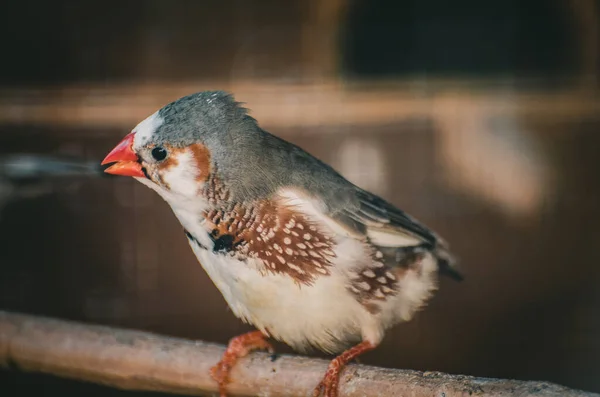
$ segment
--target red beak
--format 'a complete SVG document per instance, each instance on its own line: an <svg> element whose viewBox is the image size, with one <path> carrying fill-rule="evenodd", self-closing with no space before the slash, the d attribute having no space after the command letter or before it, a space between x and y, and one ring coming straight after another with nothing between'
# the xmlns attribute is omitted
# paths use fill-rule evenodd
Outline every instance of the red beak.
<svg viewBox="0 0 600 397"><path fill-rule="evenodd" d="M134 152L132 148L133 147L134 133L130 133L105 157L101 164L102 165L109 163L116 163L103 171L110 174L137 177L144 177L145 175L139 162L139 158Z"/></svg>

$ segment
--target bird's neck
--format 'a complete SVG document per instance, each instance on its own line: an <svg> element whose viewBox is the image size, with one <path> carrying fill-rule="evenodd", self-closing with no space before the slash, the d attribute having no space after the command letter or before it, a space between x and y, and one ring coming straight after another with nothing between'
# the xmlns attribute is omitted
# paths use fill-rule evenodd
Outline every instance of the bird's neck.
<svg viewBox="0 0 600 397"><path fill-rule="evenodd" d="M203 246L210 247L213 243L209 236L210 230L206 217L209 212L215 210L223 210L229 208L233 205L230 192L226 185L219 179L214 171L199 188L196 193L192 197L174 193L144 178L136 178L138 181L156 191L169 205L185 230L192 234Z"/></svg>
<svg viewBox="0 0 600 397"><path fill-rule="evenodd" d="M215 171L213 171L204 183L200 191L200 195L212 208L219 207L223 207L228 205L231 200L231 196L230 191L217 175Z"/></svg>
<svg viewBox="0 0 600 397"><path fill-rule="evenodd" d="M186 231L194 236L203 247L211 247L214 242L208 234L211 232L210 221L206 218L209 213L226 209L233 206L229 190L221 181L213 172L199 190L197 197L190 199L183 198L167 200L175 214Z"/></svg>

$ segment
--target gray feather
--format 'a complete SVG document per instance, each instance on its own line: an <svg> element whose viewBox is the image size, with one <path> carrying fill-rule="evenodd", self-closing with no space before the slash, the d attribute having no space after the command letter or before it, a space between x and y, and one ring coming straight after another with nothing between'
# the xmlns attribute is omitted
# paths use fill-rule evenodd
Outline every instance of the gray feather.
<svg viewBox="0 0 600 397"><path fill-rule="evenodd" d="M227 182L233 201L251 201L269 197L282 187L295 187L307 192L322 202L324 214L355 233L364 236L370 227L415 237L427 245L433 253L444 253L443 260L451 265L444 242L427 228L385 200L353 185L331 167L300 148L263 130L245 108L229 94L221 91L206 91L186 96L166 106L159 111L159 115L164 121L155 134L155 143L167 142L172 145L182 147L199 142L205 145L210 151L212 165L222 180Z"/></svg>

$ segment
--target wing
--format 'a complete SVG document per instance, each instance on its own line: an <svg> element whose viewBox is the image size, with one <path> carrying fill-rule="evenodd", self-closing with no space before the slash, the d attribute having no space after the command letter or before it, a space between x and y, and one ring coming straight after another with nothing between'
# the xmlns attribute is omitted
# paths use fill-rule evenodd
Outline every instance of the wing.
<svg viewBox="0 0 600 397"><path fill-rule="evenodd" d="M373 244L385 247L405 247L425 245L430 247L443 243L440 238L427 228L401 210L375 195L363 190L356 190L356 204L352 206L347 206L334 215L338 221L347 224L352 224L366 235Z"/></svg>
<svg viewBox="0 0 600 397"><path fill-rule="evenodd" d="M338 200L330 206L320 205L305 197L295 196L292 201L305 208L310 207L312 215L317 217L330 226L338 233L347 235L359 239L365 239L382 255L381 260L390 266L397 266L408 267L424 252L431 252L437 259L440 272L460 281L462 277L454 265L454 259L448 251L448 247L445 241L425 226L396 207L379 197L356 187L348 200Z"/></svg>
<svg viewBox="0 0 600 397"><path fill-rule="evenodd" d="M347 224L351 221L362 230L371 243L382 253L388 264L392 263L398 266L410 266L415 259L424 251L431 252L437 260L440 273L459 281L464 279L455 266L455 260L449 252L447 243L439 236L422 224L385 200L371 193L357 188L356 193L357 202L355 206L348 206L334 216L340 221Z"/></svg>

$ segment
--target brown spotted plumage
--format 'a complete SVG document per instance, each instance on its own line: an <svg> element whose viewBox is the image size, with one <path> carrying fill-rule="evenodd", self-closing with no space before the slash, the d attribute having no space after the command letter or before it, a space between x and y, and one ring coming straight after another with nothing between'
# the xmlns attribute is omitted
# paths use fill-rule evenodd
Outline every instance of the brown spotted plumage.
<svg viewBox="0 0 600 397"><path fill-rule="evenodd" d="M347 289L354 295L358 302L365 306L371 312L376 313L380 311L379 305L375 301L384 301L391 296L396 295L397 291L398 279L402 277L403 269L397 268L391 268L381 262L375 262L375 265L366 267L359 269L350 276L350 282Z"/></svg>
<svg viewBox="0 0 600 397"><path fill-rule="evenodd" d="M380 303L396 296L398 292L398 284L407 274L407 272L416 272L418 275L421 270L421 261L426 256L421 252L411 252L403 254L400 260L395 256L392 258L383 254L381 250L377 250L373 257L373 261L363 267L357 269L350 276L349 290L364 307L371 313L378 313L381 309Z"/></svg>
<svg viewBox="0 0 600 397"><path fill-rule="evenodd" d="M335 255L331 238L319 230L318 226L309 221L304 215L271 200L267 200L250 204L234 204L225 209L214 208L206 213L205 218L214 240L227 236L231 236L232 248L226 253L241 260L248 258L258 259L265 265L260 271L285 274L300 283L310 285L316 277L329 275L331 260Z"/></svg>
<svg viewBox="0 0 600 397"><path fill-rule="evenodd" d="M378 345L389 327L412 318L436 291L438 273L460 278L445 242L429 229L385 200L352 184L330 167L299 148L266 132L231 95L221 92L200 92L170 103L143 121L108 155L103 163L116 162L106 172L132 176L165 199L183 226L193 252L236 316L254 325L259 331L232 340L222 360L214 367L212 374L223 397L230 370L238 358L254 348L271 348L264 338L269 337L282 341L300 351L316 348L329 353L341 353L332 363L313 395L337 396L340 373L349 361Z"/></svg>

